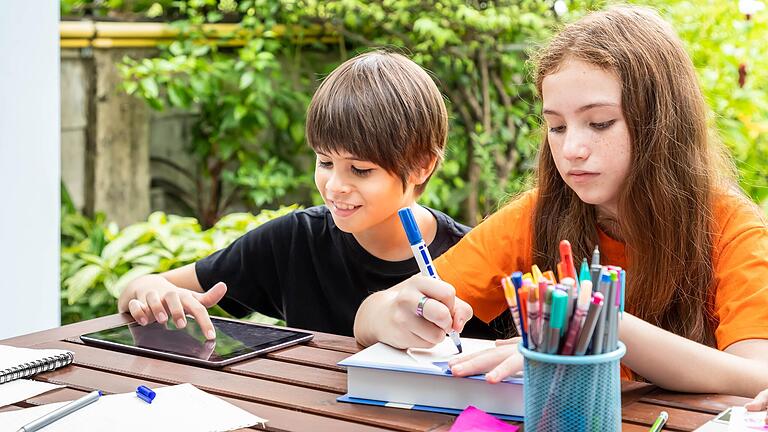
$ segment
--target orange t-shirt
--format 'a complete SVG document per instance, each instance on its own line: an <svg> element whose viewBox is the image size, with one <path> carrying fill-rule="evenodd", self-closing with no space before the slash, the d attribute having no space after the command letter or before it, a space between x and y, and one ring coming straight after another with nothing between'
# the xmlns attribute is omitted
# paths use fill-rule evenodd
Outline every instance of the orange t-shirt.
<svg viewBox="0 0 768 432"><path fill-rule="evenodd" d="M718 195L714 210L715 219L714 236L715 300L714 313L718 323L715 333L718 349L723 350L733 343L747 339L768 339L768 227L759 210L745 198L735 193ZM468 302L473 308L475 315L487 323L502 313L507 306L499 280L515 271L530 271L532 264L532 216L538 194L533 190L525 193L482 222L453 247L434 261L441 278L456 287L457 296ZM619 266L629 271L624 244L598 230L601 262ZM622 368L622 377L631 378L628 370Z"/></svg>

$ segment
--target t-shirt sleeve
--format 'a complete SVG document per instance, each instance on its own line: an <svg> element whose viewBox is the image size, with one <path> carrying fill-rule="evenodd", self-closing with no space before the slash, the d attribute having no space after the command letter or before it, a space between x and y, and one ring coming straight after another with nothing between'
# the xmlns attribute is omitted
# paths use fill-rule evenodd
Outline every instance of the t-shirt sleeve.
<svg viewBox="0 0 768 432"><path fill-rule="evenodd" d="M296 223L296 218L292 213L263 224L247 233L228 246L195 263L196 274L201 285L206 291L220 281L227 284L227 293L219 304L226 312L238 317L242 317L254 311L273 317L283 317L283 310L280 280L280 269L281 257L286 256L280 251L290 243Z"/></svg>
<svg viewBox="0 0 768 432"><path fill-rule="evenodd" d="M768 339L768 228L763 217L756 208L741 197L727 197L737 204L721 211L721 235L716 242L715 281L716 286L715 303L715 313L719 323L715 333L718 349L723 350L733 343L748 339Z"/></svg>
<svg viewBox="0 0 768 432"><path fill-rule="evenodd" d="M453 247L436 259L435 265L441 278L455 286L457 296L470 304L473 308L475 315L487 323L502 313L507 306L500 283L501 278L517 270L530 267L531 263L532 239L531 220L535 195L535 191L529 191L505 206L473 229Z"/></svg>

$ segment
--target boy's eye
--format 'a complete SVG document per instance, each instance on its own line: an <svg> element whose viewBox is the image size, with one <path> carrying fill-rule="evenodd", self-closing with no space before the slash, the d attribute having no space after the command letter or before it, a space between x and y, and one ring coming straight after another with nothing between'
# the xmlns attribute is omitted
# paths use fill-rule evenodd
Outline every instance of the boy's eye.
<svg viewBox="0 0 768 432"><path fill-rule="evenodd" d="M595 123L590 123L590 126L598 130L603 130L608 128L614 124L616 120L608 120L610 121Z"/></svg>
<svg viewBox="0 0 768 432"><path fill-rule="evenodd" d="M351 167L353 173L358 176L363 177L369 175L372 171L372 169L360 169L354 166Z"/></svg>
<svg viewBox="0 0 768 432"><path fill-rule="evenodd" d="M564 132L565 130L565 126L557 126L555 127L550 127L548 132L558 134Z"/></svg>
<svg viewBox="0 0 768 432"><path fill-rule="evenodd" d="M318 160L318 166L324 168L329 168L333 166L332 162L330 162L322 161Z"/></svg>

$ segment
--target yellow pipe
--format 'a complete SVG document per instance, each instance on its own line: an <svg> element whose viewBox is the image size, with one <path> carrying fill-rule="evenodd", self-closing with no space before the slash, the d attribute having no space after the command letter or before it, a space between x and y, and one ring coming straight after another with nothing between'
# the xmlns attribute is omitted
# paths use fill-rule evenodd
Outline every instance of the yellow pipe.
<svg viewBox="0 0 768 432"><path fill-rule="evenodd" d="M61 21L60 26L60 35L61 47L68 48L78 48L90 46L98 48L127 47L151 47L166 43L172 42L179 33L179 29L166 23L102 22L80 21ZM314 25L307 27L292 27L293 32L289 32L289 28L283 25L277 25L272 28L270 36L279 37L291 37L295 42L308 43L319 41L326 43L338 43L339 37L331 28ZM234 37L221 43L227 46L242 46L245 42L248 30L242 28L237 24L207 24L202 27L203 34L212 39ZM263 29L253 29L253 36L262 36ZM302 35L299 40L298 34Z"/></svg>

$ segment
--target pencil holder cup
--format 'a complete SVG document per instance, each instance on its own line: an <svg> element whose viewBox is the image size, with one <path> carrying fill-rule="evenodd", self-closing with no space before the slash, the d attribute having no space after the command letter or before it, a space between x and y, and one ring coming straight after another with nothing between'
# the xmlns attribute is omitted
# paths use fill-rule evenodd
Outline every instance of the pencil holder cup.
<svg viewBox="0 0 768 432"><path fill-rule="evenodd" d="M594 431L605 432L621 430L621 394L620 361L627 349L620 341L617 349L611 352L598 355L570 356L547 354L528 350L520 344L519 349L524 357L524 419L525 431Z"/></svg>

